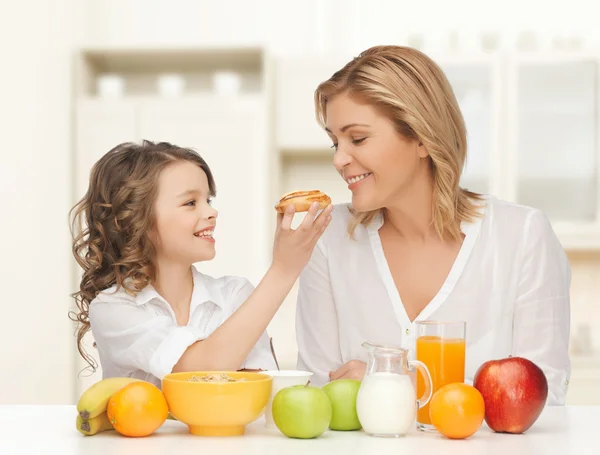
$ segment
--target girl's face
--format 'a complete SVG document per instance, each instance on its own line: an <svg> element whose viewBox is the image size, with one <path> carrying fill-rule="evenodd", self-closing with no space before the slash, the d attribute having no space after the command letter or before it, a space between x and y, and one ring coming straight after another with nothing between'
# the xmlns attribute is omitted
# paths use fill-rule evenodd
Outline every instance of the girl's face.
<svg viewBox="0 0 600 455"><path fill-rule="evenodd" d="M216 224L217 212L210 204L210 195L208 181L206 174L198 165L185 161L178 161L164 168L159 176L157 197L155 203L156 229L154 235L158 259L188 265L197 262L211 260L215 255L215 243L213 234Z"/></svg>
<svg viewBox="0 0 600 455"><path fill-rule="evenodd" d="M341 94L328 101L326 108L327 130L336 150L333 160L334 165L352 192L352 205L359 213L392 206L401 198L410 194L416 183L421 182L423 178L428 179L430 174L427 150L415 140L407 139L397 131L393 122L370 104L363 102L346 94Z"/></svg>

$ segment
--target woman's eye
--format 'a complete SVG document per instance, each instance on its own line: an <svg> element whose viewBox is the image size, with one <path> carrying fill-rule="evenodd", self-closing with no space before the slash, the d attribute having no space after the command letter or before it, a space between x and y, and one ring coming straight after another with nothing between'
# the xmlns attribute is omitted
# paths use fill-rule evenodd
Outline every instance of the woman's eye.
<svg viewBox="0 0 600 455"><path fill-rule="evenodd" d="M359 138L361 139L356 139L352 140L352 142L354 145L358 145L362 143L367 139L365 138Z"/></svg>

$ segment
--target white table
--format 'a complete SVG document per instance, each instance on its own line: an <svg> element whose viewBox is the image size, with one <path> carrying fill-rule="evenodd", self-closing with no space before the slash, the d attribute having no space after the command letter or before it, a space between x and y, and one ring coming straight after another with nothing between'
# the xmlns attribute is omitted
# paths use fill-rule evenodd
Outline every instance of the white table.
<svg viewBox="0 0 600 455"><path fill-rule="evenodd" d="M421 433L415 430L405 437L396 439L386 439L370 437L363 432L338 432L328 431L315 440L297 440L287 438L277 431L264 428L262 419L248 426L245 437L209 438L190 435L185 425L175 421L168 421L154 434L145 438L126 438L113 431L85 437L75 429L75 406L0 406L0 454L5 455L54 453L64 455L76 454L97 455L165 454L171 450L178 455L221 455L238 454L319 455L331 452L335 455L362 454L425 455L429 454L444 455L467 455L471 454L496 455L572 454L577 455L600 454L600 406L548 407L533 427L524 435L494 434L484 425L475 435L466 440L449 440L437 434Z"/></svg>

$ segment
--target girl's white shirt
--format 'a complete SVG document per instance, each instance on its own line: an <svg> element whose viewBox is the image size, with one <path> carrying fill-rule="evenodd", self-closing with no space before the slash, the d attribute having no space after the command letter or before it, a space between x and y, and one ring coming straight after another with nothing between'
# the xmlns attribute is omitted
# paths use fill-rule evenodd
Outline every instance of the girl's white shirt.
<svg viewBox="0 0 600 455"><path fill-rule="evenodd" d="M255 288L246 278L231 276L215 278L201 273L192 266L194 284L190 307L190 316L187 325L179 326L172 308L162 296L150 284L135 296L113 286L103 291L90 303L89 318L93 336L97 346L103 377L134 377L152 382L160 388L162 378L171 371L188 347L197 341L204 340L213 332L245 302ZM271 352L269 337L265 330L240 368L271 370L276 368Z"/></svg>

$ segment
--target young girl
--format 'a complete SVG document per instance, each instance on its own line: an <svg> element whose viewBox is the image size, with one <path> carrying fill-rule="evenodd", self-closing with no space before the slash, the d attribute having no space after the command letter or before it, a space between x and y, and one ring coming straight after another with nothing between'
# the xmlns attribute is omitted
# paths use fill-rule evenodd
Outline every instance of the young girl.
<svg viewBox="0 0 600 455"><path fill-rule="evenodd" d="M82 338L91 327L104 377L135 377L149 381L160 387L162 377L171 372L204 370L271 369L275 367L266 328L306 264L317 241L330 221L331 205L317 215L318 207L312 206L297 230L292 230L293 208L278 218L271 266L255 290L247 279L230 276L215 278L200 273L192 264L213 259L215 255L215 242L212 235L216 226L217 212L210 204L216 192L212 174L206 162L194 151L169 144L144 141L142 145L123 143L112 149L92 167L88 192L72 210L73 254L83 270L79 291L74 294L78 309L76 319L79 324L77 340L80 353L94 370L95 363L82 347Z"/></svg>

